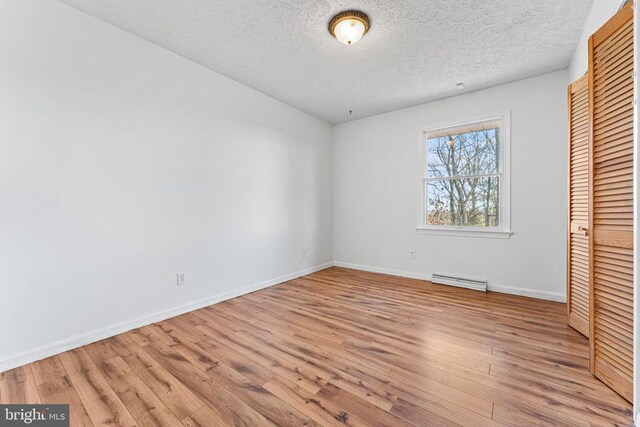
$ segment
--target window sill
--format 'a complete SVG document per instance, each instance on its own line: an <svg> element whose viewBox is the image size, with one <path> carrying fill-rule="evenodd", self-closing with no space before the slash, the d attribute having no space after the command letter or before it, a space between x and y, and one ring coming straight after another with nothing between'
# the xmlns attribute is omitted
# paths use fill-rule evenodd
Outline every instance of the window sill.
<svg viewBox="0 0 640 427"><path fill-rule="evenodd" d="M464 237L484 238L501 239L509 239L513 233L511 231L497 230L467 229L452 228L430 227L420 226L415 228L419 234L434 235Z"/></svg>

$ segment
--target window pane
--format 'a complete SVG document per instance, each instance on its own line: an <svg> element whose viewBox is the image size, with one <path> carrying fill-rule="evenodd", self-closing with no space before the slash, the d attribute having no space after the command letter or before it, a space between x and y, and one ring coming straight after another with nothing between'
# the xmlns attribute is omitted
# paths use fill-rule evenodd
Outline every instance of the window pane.
<svg viewBox="0 0 640 427"><path fill-rule="evenodd" d="M484 129L465 131L455 134L435 136L427 139L427 177L468 176L494 174L499 173L499 130L497 126Z"/></svg>
<svg viewBox="0 0 640 427"><path fill-rule="evenodd" d="M428 225L486 227L499 227L499 177L486 177L484 178L436 180L427 182L427 198L426 221Z"/></svg>

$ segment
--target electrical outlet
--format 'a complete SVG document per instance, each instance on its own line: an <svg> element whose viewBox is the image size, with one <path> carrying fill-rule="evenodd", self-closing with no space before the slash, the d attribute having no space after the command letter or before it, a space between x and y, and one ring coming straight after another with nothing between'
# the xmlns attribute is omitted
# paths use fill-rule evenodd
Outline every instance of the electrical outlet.
<svg viewBox="0 0 640 427"><path fill-rule="evenodd" d="M411 250L409 254L410 258L410 259L415 260L416 258L416 252L415 250Z"/></svg>
<svg viewBox="0 0 640 427"><path fill-rule="evenodd" d="M185 273L177 273L177 285L180 286L186 285L186 282Z"/></svg>
<svg viewBox="0 0 640 427"><path fill-rule="evenodd" d="M307 251L305 248L302 252L302 258L306 258L307 256Z"/></svg>

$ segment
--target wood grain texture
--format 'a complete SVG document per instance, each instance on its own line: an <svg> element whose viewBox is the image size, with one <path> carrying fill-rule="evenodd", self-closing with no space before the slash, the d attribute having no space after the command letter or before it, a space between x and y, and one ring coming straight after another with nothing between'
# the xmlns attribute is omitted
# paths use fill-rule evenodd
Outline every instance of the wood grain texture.
<svg viewBox="0 0 640 427"><path fill-rule="evenodd" d="M589 373L588 340L567 325L565 304L489 292L483 293L415 280L338 268L333 268L148 326L0 374L0 399L5 402L69 401L74 425L148 426L167 425L189 426L372 426L631 425L631 405Z"/></svg>
<svg viewBox="0 0 640 427"><path fill-rule="evenodd" d="M589 39L589 124L590 128L589 193L589 261L590 345L591 369L594 375L599 378L631 402L633 398L633 281L634 272L633 255L634 220L633 135L633 2L629 2Z"/></svg>
<svg viewBox="0 0 640 427"><path fill-rule="evenodd" d="M568 227L567 250L567 307L568 323L579 332L588 337L589 333L589 241L588 237L589 215L589 96L588 74L569 85L568 90L569 153L568 176Z"/></svg>

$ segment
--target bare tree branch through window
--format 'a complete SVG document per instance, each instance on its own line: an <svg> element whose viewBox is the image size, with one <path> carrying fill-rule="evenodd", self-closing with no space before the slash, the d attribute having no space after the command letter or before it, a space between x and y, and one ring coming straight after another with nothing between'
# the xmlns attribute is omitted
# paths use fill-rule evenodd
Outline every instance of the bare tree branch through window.
<svg viewBox="0 0 640 427"><path fill-rule="evenodd" d="M500 179L500 149L499 140L500 128L498 124L484 126L477 126L442 134L426 135L427 165L425 181L426 203L426 225L466 227L498 227L500 223L499 213Z"/></svg>

